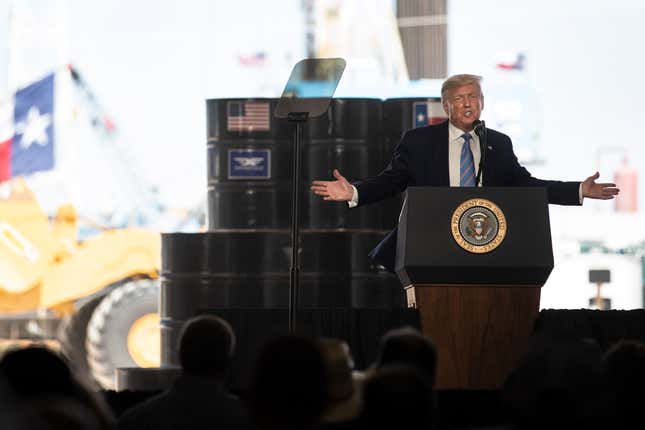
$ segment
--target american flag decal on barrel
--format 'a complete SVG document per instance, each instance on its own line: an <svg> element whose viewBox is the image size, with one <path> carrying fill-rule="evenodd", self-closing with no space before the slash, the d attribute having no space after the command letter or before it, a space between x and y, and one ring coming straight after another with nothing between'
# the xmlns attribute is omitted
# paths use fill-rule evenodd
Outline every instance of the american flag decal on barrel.
<svg viewBox="0 0 645 430"><path fill-rule="evenodd" d="M270 130L270 107L269 102L256 102L234 101L229 101L227 107L227 127L228 131L266 131Z"/></svg>

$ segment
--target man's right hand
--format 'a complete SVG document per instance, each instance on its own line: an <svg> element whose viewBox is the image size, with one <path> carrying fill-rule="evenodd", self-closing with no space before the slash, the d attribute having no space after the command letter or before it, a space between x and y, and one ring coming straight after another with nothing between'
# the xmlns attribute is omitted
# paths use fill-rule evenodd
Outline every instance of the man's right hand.
<svg viewBox="0 0 645 430"><path fill-rule="evenodd" d="M334 181L312 181L311 190L317 195L322 196L324 200L337 201L350 201L353 196L353 189L351 185L340 173L337 169L334 169L333 176L337 179Z"/></svg>

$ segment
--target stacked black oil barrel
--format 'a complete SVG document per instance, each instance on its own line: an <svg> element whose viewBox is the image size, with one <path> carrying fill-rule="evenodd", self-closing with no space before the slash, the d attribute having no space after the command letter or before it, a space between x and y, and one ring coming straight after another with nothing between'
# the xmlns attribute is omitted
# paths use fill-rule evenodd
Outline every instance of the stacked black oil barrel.
<svg viewBox="0 0 645 430"><path fill-rule="evenodd" d="M290 262L292 146L293 124L273 116L278 99L216 99L207 101L208 162L208 232L195 234L171 233L162 235L161 315L162 319L162 365L177 364L175 343L179 328L185 320L205 309L262 308L287 308ZM414 103L438 102L432 99L333 99L326 115L309 121L304 128L301 157L302 162L301 217L301 273L299 304L300 308L384 308L403 307L403 292L396 276L379 269L366 254L396 224L401 200L396 198L366 207L350 209L345 202L327 202L308 191L312 179L332 179L332 170L337 167L350 181L376 174L385 167L403 131L415 126Z"/></svg>

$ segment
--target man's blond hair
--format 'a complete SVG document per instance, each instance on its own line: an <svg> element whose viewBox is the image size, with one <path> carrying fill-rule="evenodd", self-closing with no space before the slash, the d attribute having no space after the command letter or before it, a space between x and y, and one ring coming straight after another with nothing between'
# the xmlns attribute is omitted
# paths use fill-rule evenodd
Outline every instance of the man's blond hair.
<svg viewBox="0 0 645 430"><path fill-rule="evenodd" d="M479 89L482 96L481 85L482 77L477 75L465 74L458 74L450 77L442 84L441 93L441 98L442 102L446 101L449 95L449 93L458 88L463 86L472 84L476 85Z"/></svg>

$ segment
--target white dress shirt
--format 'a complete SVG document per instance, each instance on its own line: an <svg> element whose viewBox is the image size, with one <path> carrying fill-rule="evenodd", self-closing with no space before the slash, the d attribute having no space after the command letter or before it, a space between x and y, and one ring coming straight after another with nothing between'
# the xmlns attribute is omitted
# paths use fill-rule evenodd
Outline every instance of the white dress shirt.
<svg viewBox="0 0 645 430"><path fill-rule="evenodd" d="M460 169L461 153L465 140L462 136L465 132L461 130L449 122L448 130L449 128L449 171L450 187L460 187ZM470 148L472 152L475 170L475 178L479 170L479 164L481 156L479 137L472 131L470 131L471 138L470 143ZM478 186L482 185L482 179L481 177Z"/></svg>

